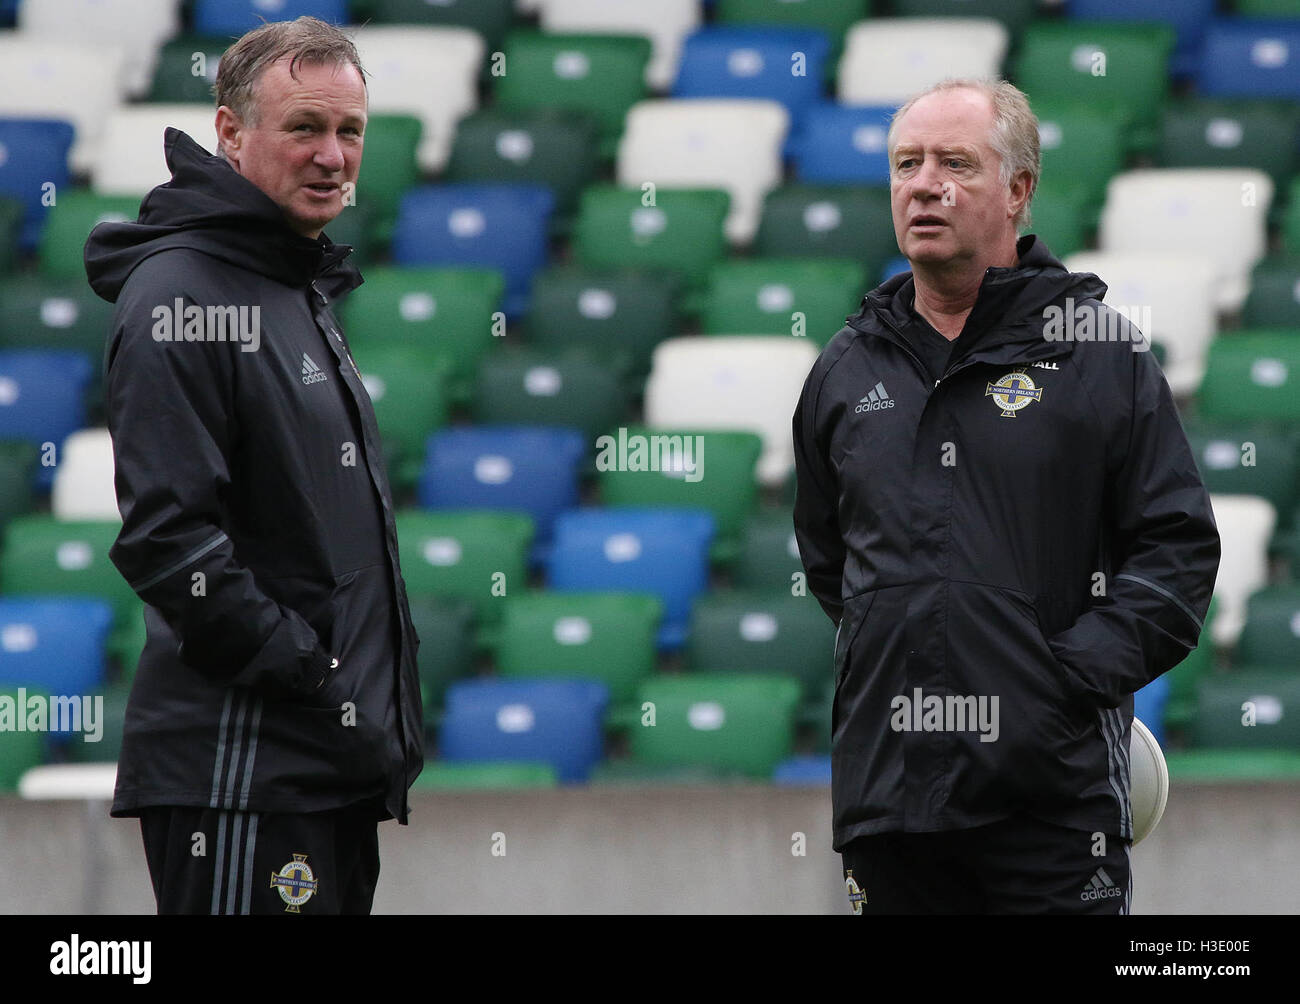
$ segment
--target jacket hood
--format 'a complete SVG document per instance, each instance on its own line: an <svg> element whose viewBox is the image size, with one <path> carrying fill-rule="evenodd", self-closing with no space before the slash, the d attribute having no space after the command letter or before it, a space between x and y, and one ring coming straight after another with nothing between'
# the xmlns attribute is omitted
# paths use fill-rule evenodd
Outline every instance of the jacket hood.
<svg viewBox="0 0 1300 1004"><path fill-rule="evenodd" d="M962 336L992 326L1000 343L1040 337L1046 320L1043 310L1051 304L1061 304L1068 298L1102 300L1108 288L1094 273L1070 273L1035 234L1020 237L1017 246L1019 260L1017 266L988 269ZM897 331L911 322L915 290L912 272L908 271L892 277L867 295L858 314L848 320L850 325L861 330L870 330L877 319Z"/></svg>
<svg viewBox="0 0 1300 1004"><path fill-rule="evenodd" d="M361 284L360 271L344 260L353 250L350 246L333 244L324 233L316 240L298 234L289 227L279 206L225 161L207 152L183 131L167 127L164 136L164 154L173 178L149 192L142 202L136 223L102 223L91 231L83 252L88 281L98 296L115 303L134 268L153 254L176 248L192 249L298 288L319 280L321 290L332 299Z"/></svg>

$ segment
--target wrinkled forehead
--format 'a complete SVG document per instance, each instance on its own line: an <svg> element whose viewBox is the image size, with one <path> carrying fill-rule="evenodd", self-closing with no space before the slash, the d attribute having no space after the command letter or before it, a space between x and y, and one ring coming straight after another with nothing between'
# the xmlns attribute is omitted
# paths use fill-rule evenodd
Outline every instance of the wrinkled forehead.
<svg viewBox="0 0 1300 1004"><path fill-rule="evenodd" d="M921 150L966 147L991 153L991 132L994 122L994 107L989 97L980 91L967 87L931 93L921 98L894 124L890 152L902 148Z"/></svg>

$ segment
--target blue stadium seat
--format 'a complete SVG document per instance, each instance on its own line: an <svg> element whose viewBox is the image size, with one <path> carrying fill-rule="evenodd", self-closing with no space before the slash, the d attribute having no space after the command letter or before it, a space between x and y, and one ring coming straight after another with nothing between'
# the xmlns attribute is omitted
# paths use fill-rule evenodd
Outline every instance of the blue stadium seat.
<svg viewBox="0 0 1300 1004"><path fill-rule="evenodd" d="M533 274L546 263L550 218L555 205L552 191L540 186L517 184L448 184L418 187L407 192L402 199L392 241L392 256L397 265L447 265L478 266L500 270L506 279L505 313L514 318L527 310Z"/></svg>
<svg viewBox="0 0 1300 1004"><path fill-rule="evenodd" d="M806 110L800 127L789 143L789 151L794 160L796 177L802 182L889 184L889 168L886 141L893 107L847 106L827 102L813 105Z"/></svg>
<svg viewBox="0 0 1300 1004"><path fill-rule="evenodd" d="M542 762L553 766L561 782L582 782L603 756L602 720L608 701L608 690L604 683L586 680L548 680L526 681L481 679L453 682L446 692L446 711L439 730L440 756L448 762Z"/></svg>
<svg viewBox="0 0 1300 1004"><path fill-rule="evenodd" d="M831 42L825 32L813 29L769 27L715 27L699 30L686 39L672 96L680 98L746 98L775 100L786 106L794 128L805 109L820 99Z"/></svg>
<svg viewBox="0 0 1300 1004"><path fill-rule="evenodd" d="M566 511L557 519L547 578L550 588L567 591L623 590L655 593L664 603L664 617L657 637L660 650L679 650L686 639L693 602L709 585L709 550L715 531L714 518L706 512L690 509L617 507L603 509L589 508Z"/></svg>
<svg viewBox="0 0 1300 1004"><path fill-rule="evenodd" d="M884 283L894 276L903 272L907 272L911 270L911 264L905 257L899 256L886 262L878 278L878 283Z"/></svg>
<svg viewBox="0 0 1300 1004"><path fill-rule="evenodd" d="M1198 77L1198 88L1203 95L1215 97L1279 98L1300 99L1300 21L1241 19L1213 21L1207 28Z"/></svg>
<svg viewBox="0 0 1300 1004"><path fill-rule="evenodd" d="M773 784L779 787L829 787L831 783L831 759L830 755L812 754L791 757L778 765L772 776Z"/></svg>
<svg viewBox="0 0 1300 1004"><path fill-rule="evenodd" d="M345 24L349 22L347 0L280 0L269 3L263 0L194 0L194 34L214 37L238 36L263 24L263 19L270 21L288 21L306 15L313 16L332 24Z"/></svg>
<svg viewBox="0 0 1300 1004"><path fill-rule="evenodd" d="M1176 33L1176 47L1171 60L1171 71L1174 76L1183 77L1192 75L1198 67L1201 47L1206 28L1215 14L1215 0L1068 0L1067 14L1072 18L1081 20L1140 21L1162 21L1171 25Z"/></svg>
<svg viewBox="0 0 1300 1004"><path fill-rule="evenodd" d="M1165 742L1164 713L1170 695L1171 682L1167 674L1156 678L1134 694L1134 715L1145 724L1159 744L1163 746Z"/></svg>
<svg viewBox="0 0 1300 1004"><path fill-rule="evenodd" d="M42 449L50 442L59 450L67 436L85 425L85 397L95 369L84 353L68 350L0 350L0 440L19 440L31 443ZM46 489L52 486L56 464L42 464L38 471L37 484Z"/></svg>
<svg viewBox="0 0 1300 1004"><path fill-rule="evenodd" d="M76 136L72 123L58 120L0 118L0 195L9 195L25 206L19 245L26 250L34 250L39 241L47 207L42 200L49 194L57 195L71 184L67 155Z"/></svg>
<svg viewBox="0 0 1300 1004"><path fill-rule="evenodd" d="M67 596L0 598L0 687L11 689L19 686L50 695L92 695L103 682L105 663L105 645L113 620L112 606L103 600Z"/></svg>
<svg viewBox="0 0 1300 1004"><path fill-rule="evenodd" d="M585 439L577 430L543 426L475 426L444 429L429 437L425 467L419 483L419 505L433 509L500 509L522 511L532 516L536 529L533 547L533 561L543 563L550 548L553 523L560 512L579 505L579 469L584 455Z"/></svg>

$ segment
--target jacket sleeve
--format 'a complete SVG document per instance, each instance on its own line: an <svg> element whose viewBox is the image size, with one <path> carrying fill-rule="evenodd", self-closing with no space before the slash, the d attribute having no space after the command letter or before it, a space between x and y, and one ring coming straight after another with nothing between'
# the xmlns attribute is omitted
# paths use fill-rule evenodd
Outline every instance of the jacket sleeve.
<svg viewBox="0 0 1300 1004"><path fill-rule="evenodd" d="M824 376L822 368L816 364L804 384L793 418L793 434L796 480L796 496L793 513L796 540L807 577L808 587L832 621L838 624L843 613L842 582L846 553L838 521L838 487L826 447L818 437L817 405Z"/></svg>
<svg viewBox="0 0 1300 1004"><path fill-rule="evenodd" d="M119 303L106 355L105 403L115 459L115 484L123 525L109 557L140 598L157 609L180 639L178 658L210 678L280 696L310 695L323 681L332 662L312 628L301 615L277 603L260 589L252 572L241 564L223 527L223 496L230 483L230 457L235 424L230 405L233 373L229 344L154 340L154 306L174 303L170 296L151 297L136 287Z"/></svg>
<svg viewBox="0 0 1300 1004"><path fill-rule="evenodd" d="M1117 438L1123 452L1108 469L1107 500L1109 519L1107 534L1112 571L1105 584L1107 594L1069 628L1047 640L1067 676L1067 686L1075 695L1102 707L1117 707L1123 699L1176 665L1196 647L1213 590L1220 557L1220 541L1208 494L1199 474L1165 378L1149 352L1132 352L1132 407L1124 409L1130 420Z"/></svg>

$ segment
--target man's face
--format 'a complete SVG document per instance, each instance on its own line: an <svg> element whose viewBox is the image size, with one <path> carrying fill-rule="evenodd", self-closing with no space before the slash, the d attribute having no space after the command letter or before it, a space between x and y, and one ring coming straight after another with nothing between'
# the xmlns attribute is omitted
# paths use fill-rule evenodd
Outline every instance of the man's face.
<svg viewBox="0 0 1300 1004"><path fill-rule="evenodd" d="M964 88L937 92L920 99L897 124L895 145L891 161L891 201L896 240L908 261L941 264L979 259L1015 230L1011 220L1023 199L1028 175L1013 179L1010 188L999 181L1000 159L988 142L995 115L991 101L980 92Z"/></svg>
<svg viewBox="0 0 1300 1004"><path fill-rule="evenodd" d="M298 64L295 79L289 72L289 58L283 58L265 69L255 86L256 124L241 121L224 105L218 112L217 131L231 164L282 208L292 229L313 239L342 211L345 184L354 188L361 163L367 103L366 90L359 71L351 64Z"/></svg>

